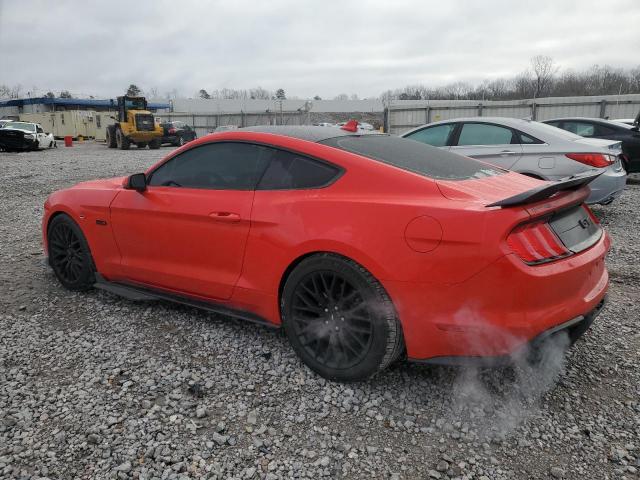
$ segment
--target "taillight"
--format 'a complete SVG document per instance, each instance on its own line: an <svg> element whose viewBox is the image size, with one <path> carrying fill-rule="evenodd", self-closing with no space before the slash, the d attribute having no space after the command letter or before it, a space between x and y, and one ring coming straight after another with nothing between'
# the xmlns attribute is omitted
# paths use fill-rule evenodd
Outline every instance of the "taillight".
<svg viewBox="0 0 640 480"><path fill-rule="evenodd" d="M529 264L534 264L541 263L561 258L570 254L569 250L562 243L545 220L536 222L529 223L516 227L509 235L507 239L507 243L511 250L519 256L523 261Z"/></svg>
<svg viewBox="0 0 640 480"><path fill-rule="evenodd" d="M587 165L599 168L607 167L615 163L616 159L614 155L603 154L597 153L569 153L565 155L565 156L571 159Z"/></svg>
<svg viewBox="0 0 640 480"><path fill-rule="evenodd" d="M176 133L176 129L172 127L172 129L171 127L168 131L169 134L174 134Z"/></svg>

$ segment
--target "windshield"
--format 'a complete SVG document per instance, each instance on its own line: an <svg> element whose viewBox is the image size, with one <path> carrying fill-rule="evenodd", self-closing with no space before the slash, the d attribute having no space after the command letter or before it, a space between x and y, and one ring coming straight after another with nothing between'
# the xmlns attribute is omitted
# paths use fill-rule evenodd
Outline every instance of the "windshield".
<svg viewBox="0 0 640 480"><path fill-rule="evenodd" d="M144 98L138 98L136 99L127 99L125 103L127 110L144 110L146 109L145 105L145 101Z"/></svg>
<svg viewBox="0 0 640 480"><path fill-rule="evenodd" d="M27 123L23 122L8 122L1 127L4 128L12 128L31 131L31 132L35 132L36 128L34 124Z"/></svg>
<svg viewBox="0 0 640 480"><path fill-rule="evenodd" d="M505 170L493 166L467 157L446 151L414 140L381 134L379 135L364 135L360 136L352 135L330 138L320 143L361 155L384 163L434 179L461 180L480 178L504 174Z"/></svg>

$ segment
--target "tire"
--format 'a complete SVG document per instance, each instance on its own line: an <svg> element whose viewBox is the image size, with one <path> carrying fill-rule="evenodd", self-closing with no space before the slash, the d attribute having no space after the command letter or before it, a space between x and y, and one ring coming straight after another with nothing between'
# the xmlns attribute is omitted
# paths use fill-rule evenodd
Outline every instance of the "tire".
<svg viewBox="0 0 640 480"><path fill-rule="evenodd" d="M136 144L138 148L139 148L143 149L147 147L147 143L145 142L141 142Z"/></svg>
<svg viewBox="0 0 640 480"><path fill-rule="evenodd" d="M364 268L352 260L329 253L310 256L299 263L287 278L281 298L281 311L283 327L292 346L302 361L314 371L325 378L344 382L361 381L369 378L387 367L400 356L404 349L402 329L391 300L381 284Z"/></svg>
<svg viewBox="0 0 640 480"><path fill-rule="evenodd" d="M67 214L60 214L52 219L47 230L47 239L49 262L56 276L62 285L69 290L76 291L84 291L90 289L95 282L95 268L87 241L78 225Z"/></svg>
<svg viewBox="0 0 640 480"><path fill-rule="evenodd" d="M161 140L157 138L149 142L149 148L152 149L159 149L161 145Z"/></svg>
<svg viewBox="0 0 640 480"><path fill-rule="evenodd" d="M118 148L122 150L128 150L130 147L130 140L124 135L120 129L116 129L116 143Z"/></svg>
<svg viewBox="0 0 640 480"><path fill-rule="evenodd" d="M49 148L53 148L54 143L52 140L49 145Z"/></svg>
<svg viewBox="0 0 640 480"><path fill-rule="evenodd" d="M116 148L117 146L115 131L115 127L112 125L113 126L108 126L106 130L106 145L110 148Z"/></svg>

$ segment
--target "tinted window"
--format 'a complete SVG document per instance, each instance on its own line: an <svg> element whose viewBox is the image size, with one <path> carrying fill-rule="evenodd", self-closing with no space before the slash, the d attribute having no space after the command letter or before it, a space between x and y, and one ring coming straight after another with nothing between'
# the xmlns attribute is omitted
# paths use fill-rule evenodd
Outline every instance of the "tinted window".
<svg viewBox="0 0 640 480"><path fill-rule="evenodd" d="M535 138L521 132L519 132L520 142L523 144L539 144L543 143L543 142Z"/></svg>
<svg viewBox="0 0 640 480"><path fill-rule="evenodd" d="M253 189L268 163L269 151L266 147L251 144L224 142L204 145L189 150L173 158L162 165L151 174L149 185L156 186L168 186L192 188L221 189L235 189L242 190Z"/></svg>
<svg viewBox="0 0 640 480"><path fill-rule="evenodd" d="M297 154L281 150L273 149L272 159L257 188L261 190L276 189L293 189L316 188L324 186L331 182L340 172L338 168Z"/></svg>
<svg viewBox="0 0 640 480"><path fill-rule="evenodd" d="M617 133L615 129L602 125L598 124L596 128L597 135L600 136L604 136L613 135Z"/></svg>
<svg viewBox="0 0 640 480"><path fill-rule="evenodd" d="M454 129L456 124L446 124L426 128L406 136L405 138L409 138L418 141L434 146L438 147L447 145L448 140L451 133Z"/></svg>
<svg viewBox="0 0 640 480"><path fill-rule="evenodd" d="M504 173L505 171L487 164L419 142L408 139L385 135L364 135L362 136L349 136L337 137L325 140L321 143L354 153L409 171L428 177L439 179L460 180L497 175Z"/></svg>
<svg viewBox="0 0 640 480"><path fill-rule="evenodd" d="M583 137L589 137L594 136L595 132L595 126L591 123L571 121L565 121L563 124L563 129Z"/></svg>
<svg viewBox="0 0 640 480"><path fill-rule="evenodd" d="M559 128L561 128L560 125L561 122L557 121L552 121L554 122L545 122L549 125Z"/></svg>
<svg viewBox="0 0 640 480"><path fill-rule="evenodd" d="M507 128L495 125L475 123L465 123L462 127L458 142L458 146L473 145L495 145L508 144L512 143L513 134L511 130Z"/></svg>

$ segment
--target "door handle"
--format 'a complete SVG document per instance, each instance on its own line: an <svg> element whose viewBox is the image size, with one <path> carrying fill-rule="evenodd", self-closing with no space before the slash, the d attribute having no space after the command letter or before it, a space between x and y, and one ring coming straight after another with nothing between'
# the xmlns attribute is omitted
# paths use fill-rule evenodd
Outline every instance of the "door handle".
<svg viewBox="0 0 640 480"><path fill-rule="evenodd" d="M514 151L508 150L504 150L500 152L501 157L502 156L514 155L517 153Z"/></svg>
<svg viewBox="0 0 640 480"><path fill-rule="evenodd" d="M226 212L222 211L223 212L213 212L209 214L209 217L216 221L231 223L236 223L240 222L241 218L239 214L230 212Z"/></svg>

